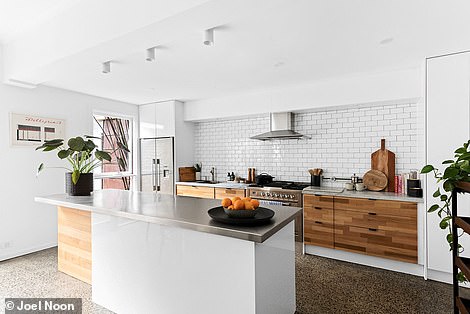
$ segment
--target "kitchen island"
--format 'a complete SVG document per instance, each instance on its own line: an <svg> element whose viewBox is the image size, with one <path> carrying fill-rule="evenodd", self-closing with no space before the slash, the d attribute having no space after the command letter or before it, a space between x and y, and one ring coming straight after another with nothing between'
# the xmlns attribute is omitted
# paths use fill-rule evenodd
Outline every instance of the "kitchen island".
<svg viewBox="0 0 470 314"><path fill-rule="evenodd" d="M295 313L295 278L294 219L300 212L299 208L268 206L276 214L268 225L254 227L225 225L214 221L207 214L208 209L219 206L219 200L201 199L116 190L101 190L88 197L74 197L63 194L36 198L36 201L58 206L58 250L59 270L92 284L92 295L93 301L117 313L280 313Z"/></svg>

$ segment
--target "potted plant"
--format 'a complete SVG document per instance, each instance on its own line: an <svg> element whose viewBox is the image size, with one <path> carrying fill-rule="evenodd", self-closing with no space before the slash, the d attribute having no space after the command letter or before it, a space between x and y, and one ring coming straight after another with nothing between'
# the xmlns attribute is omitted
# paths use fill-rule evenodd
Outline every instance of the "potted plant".
<svg viewBox="0 0 470 314"><path fill-rule="evenodd" d="M111 156L106 152L99 150L97 146L91 139L97 137L85 136L85 139L81 137L74 137L69 139L66 146L63 139L57 139L45 141L42 145L35 149L46 152L58 150L57 155L60 159L64 159L68 161L71 167L58 167L69 170L66 174L66 191L69 195L78 196L88 196L93 190L93 170L98 167L103 160L111 161ZM38 174L45 168L42 162L38 168Z"/></svg>
<svg viewBox="0 0 470 314"><path fill-rule="evenodd" d="M441 163L447 167L441 173L440 170L432 165L427 165L422 168L421 173L425 174L433 172L435 178L440 185L437 190L433 193L433 197L438 199L438 203L434 204L428 209L428 213L437 212L437 215L441 218L439 225L441 229L448 229L448 234L446 235L446 239L451 249L453 241L455 235L452 234L452 213L451 208L452 192L457 186L470 185L470 152L469 150L470 140L454 151L454 159L445 160ZM459 282L467 281L464 275L460 272L458 276ZM459 243L458 247L459 253L463 252L463 248Z"/></svg>

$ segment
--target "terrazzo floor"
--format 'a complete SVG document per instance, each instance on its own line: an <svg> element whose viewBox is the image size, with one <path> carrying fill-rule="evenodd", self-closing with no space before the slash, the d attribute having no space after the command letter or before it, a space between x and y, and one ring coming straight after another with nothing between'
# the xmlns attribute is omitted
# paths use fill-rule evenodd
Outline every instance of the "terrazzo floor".
<svg viewBox="0 0 470 314"><path fill-rule="evenodd" d="M421 313L425 314L452 313L452 286L432 281L426 281L419 277L338 261L307 255L296 254L297 314L358 313ZM112 313L91 301L91 286L62 273L57 271L57 248L53 248L6 261L0 263L0 313L4 313L4 297L83 297L83 313Z"/></svg>

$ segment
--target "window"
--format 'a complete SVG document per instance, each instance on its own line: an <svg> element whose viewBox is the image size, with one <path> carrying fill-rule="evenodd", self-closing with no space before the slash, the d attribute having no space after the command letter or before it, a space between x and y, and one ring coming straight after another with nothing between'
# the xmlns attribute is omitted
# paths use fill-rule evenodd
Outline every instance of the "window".
<svg viewBox="0 0 470 314"><path fill-rule="evenodd" d="M110 162L104 161L101 167L95 170L95 175L97 188L108 189L120 189L131 190L133 172L132 165L132 119L130 118L96 114L92 117L94 118L93 135L97 138L96 141L100 149L109 153L112 158Z"/></svg>

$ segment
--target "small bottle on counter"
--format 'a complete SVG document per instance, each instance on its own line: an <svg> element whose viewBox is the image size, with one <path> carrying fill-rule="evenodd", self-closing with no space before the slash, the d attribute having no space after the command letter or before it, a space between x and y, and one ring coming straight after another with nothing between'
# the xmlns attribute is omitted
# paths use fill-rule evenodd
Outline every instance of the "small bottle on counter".
<svg viewBox="0 0 470 314"><path fill-rule="evenodd" d="M232 172L230 177L232 178L229 180L234 181L235 180L235 176L234 172Z"/></svg>
<svg viewBox="0 0 470 314"><path fill-rule="evenodd" d="M227 174L227 178L226 179L227 181L231 181L231 176L229 172Z"/></svg>

